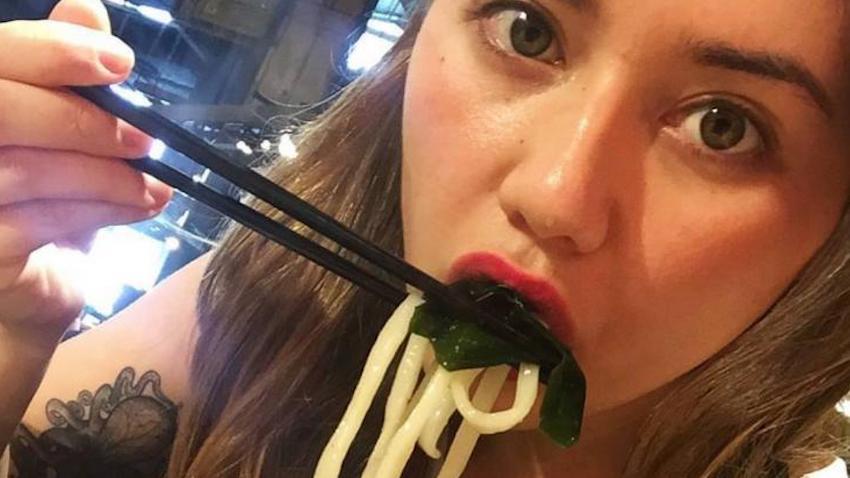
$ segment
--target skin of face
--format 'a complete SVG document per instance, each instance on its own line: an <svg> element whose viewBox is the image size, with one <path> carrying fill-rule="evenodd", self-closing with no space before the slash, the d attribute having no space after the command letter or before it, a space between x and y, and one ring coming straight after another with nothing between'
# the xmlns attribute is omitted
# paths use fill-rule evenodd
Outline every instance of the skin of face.
<svg viewBox="0 0 850 478"><path fill-rule="evenodd" d="M624 406L658 390L715 354L764 314L832 232L845 206L850 165L841 124L847 125L843 101L843 8L836 0L810 0L804 9L794 0L705 1L653 0L604 0L584 11L563 0L527 1L551 23L563 61L547 61L502 50L510 30L474 15L494 2L479 0L435 0L430 8L410 61L404 107L402 200L406 259L443 280L455 258L477 250L497 253L527 271L547 278L564 298L576 330L569 345L587 377L586 418ZM787 82L695 61L688 46L712 43L790 57L805 66L826 90L834 107L831 116L820 110L805 89ZM719 98L745 106L775 141L762 152L735 155L709 149L689 124L701 101Z"/></svg>

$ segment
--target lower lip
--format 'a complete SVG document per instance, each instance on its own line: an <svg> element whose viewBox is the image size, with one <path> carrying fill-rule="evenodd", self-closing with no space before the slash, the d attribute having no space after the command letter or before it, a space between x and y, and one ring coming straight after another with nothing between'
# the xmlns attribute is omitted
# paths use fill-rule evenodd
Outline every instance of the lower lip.
<svg viewBox="0 0 850 478"><path fill-rule="evenodd" d="M456 260L452 266L448 275L450 282L469 278L486 277L502 283L514 289L540 308L540 317L556 338L566 344L570 343L573 336L572 327L568 320L564 303L557 291L544 279L535 277L523 272L504 259L495 254L483 252L477 252L464 255Z"/></svg>

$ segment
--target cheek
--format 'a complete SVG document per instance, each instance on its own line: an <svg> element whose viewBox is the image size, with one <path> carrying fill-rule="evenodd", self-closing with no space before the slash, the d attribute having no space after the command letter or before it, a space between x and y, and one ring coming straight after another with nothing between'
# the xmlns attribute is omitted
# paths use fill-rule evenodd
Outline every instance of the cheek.
<svg viewBox="0 0 850 478"><path fill-rule="evenodd" d="M590 351L591 379L607 401L619 402L637 397L673 380L711 357L731 342L763 314L781 295L792 279L814 254L832 230L840 213L835 196L808 189L799 189L780 182L749 186L709 187L697 180L683 180L683 174L670 175L658 168L650 168L647 173L652 176L645 192L642 213L633 211L629 245L617 261L621 275L617 281L623 294L617 297L619 319L607 322L594 344L596 349L619 352L598 354ZM637 372L634 363L644 364Z"/></svg>
<svg viewBox="0 0 850 478"><path fill-rule="evenodd" d="M690 329L695 332L681 338L693 343L701 340L721 342L736 335L761 313L784 288L811 252L812 240L800 242L801 236L784 208L770 192L715 197L712 193L704 196L691 194L687 201L665 202L645 216L641 244L643 283L652 295L663 295L673 300L678 316L683 318L683 332ZM707 336L694 333L703 328L710 328Z"/></svg>
<svg viewBox="0 0 850 478"><path fill-rule="evenodd" d="M588 378L588 410L607 410L662 388L719 352L761 317L780 296L832 232L842 212L847 186L848 168L830 167L828 158L793 174L783 172L723 181L697 173L685 159L671 154L665 147L651 148L641 160L641 170L633 176L632 187L618 189L617 207L612 214L612 233L603 251L563 265L568 300L579 324L579 339L574 351Z"/></svg>
<svg viewBox="0 0 850 478"><path fill-rule="evenodd" d="M840 190L827 187L826 181L811 181L806 186L780 177L763 179L744 186L737 184L707 186L698 179L683 180L684 175L668 175L664 172L654 172L636 242L644 277L635 281L647 284L649 291L676 291L676 301L682 309L708 309L706 313L691 313L709 320L720 330L725 320L731 322L731 329L740 329L747 326L772 304L830 234L841 212Z"/></svg>
<svg viewBox="0 0 850 478"><path fill-rule="evenodd" d="M437 253L433 238L449 238L463 217L489 199L513 157L523 123L519 117L488 83L488 76L460 44L470 41L457 32L453 37L426 24L419 35L409 67L405 95L403 126L402 208L404 223L406 259L429 271L428 265L435 263L433 255ZM439 25L441 20L437 11L429 22Z"/></svg>

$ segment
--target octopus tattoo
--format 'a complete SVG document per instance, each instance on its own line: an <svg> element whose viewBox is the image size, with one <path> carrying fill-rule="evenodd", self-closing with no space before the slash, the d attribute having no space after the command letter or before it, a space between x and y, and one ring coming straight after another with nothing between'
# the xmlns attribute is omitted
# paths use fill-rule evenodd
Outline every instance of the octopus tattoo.
<svg viewBox="0 0 850 478"><path fill-rule="evenodd" d="M47 418L52 426L37 437L24 425L19 426L10 445L13 464L12 476L20 478L80 478L84 477L125 478L156 478L164 475L177 426L177 406L162 393L161 378L155 371L147 371L136 380L136 371L128 366L122 370L112 385L104 384L93 394L87 390L80 392L77 399L66 402L52 398L46 405Z"/></svg>

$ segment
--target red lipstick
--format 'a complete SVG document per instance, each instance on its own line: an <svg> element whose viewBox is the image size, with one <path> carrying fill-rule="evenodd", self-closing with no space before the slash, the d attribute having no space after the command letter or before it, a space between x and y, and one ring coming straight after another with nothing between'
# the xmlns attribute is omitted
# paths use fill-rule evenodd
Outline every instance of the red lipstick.
<svg viewBox="0 0 850 478"><path fill-rule="evenodd" d="M530 274L513 265L506 259L495 254L486 252L476 252L463 255L452 264L448 276L448 282L453 282L466 279L487 278L503 284L518 292L536 312L541 320L550 330L555 337L565 344L569 345L573 336L574 325L568 315L565 301L550 282L541 277Z"/></svg>

